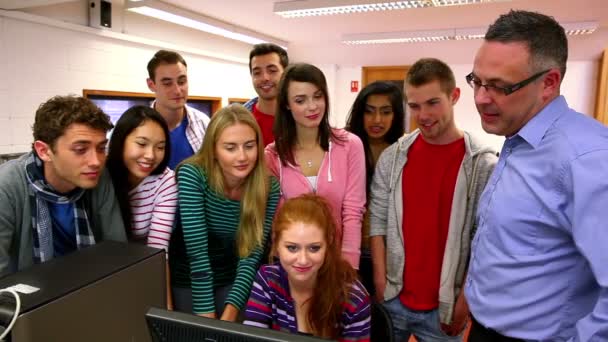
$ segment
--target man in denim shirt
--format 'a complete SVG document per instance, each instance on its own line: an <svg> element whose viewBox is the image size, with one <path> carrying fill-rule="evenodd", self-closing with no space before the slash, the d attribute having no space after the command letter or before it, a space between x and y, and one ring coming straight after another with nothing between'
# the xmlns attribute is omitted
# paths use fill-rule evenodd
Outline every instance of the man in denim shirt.
<svg viewBox="0 0 608 342"><path fill-rule="evenodd" d="M506 136L498 163L480 200L477 216L479 226L474 240L465 294L474 320L469 341L608 341L608 230L606 226L608 219L608 129L593 119L569 108L564 97L560 95L560 86L565 73L567 57L567 40L564 30L553 18L535 12L512 11L501 16L491 25L475 58L473 71L466 79L474 90L475 101L485 132Z"/></svg>

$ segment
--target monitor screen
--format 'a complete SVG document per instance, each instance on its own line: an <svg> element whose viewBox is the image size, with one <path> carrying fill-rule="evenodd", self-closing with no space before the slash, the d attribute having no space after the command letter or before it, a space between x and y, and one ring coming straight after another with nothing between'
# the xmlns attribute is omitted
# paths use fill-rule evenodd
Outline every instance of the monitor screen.
<svg viewBox="0 0 608 342"><path fill-rule="evenodd" d="M146 319L153 342L167 342L171 341L190 342L250 342L312 342L327 341L327 340L304 335L291 334L270 329L264 329L245 325L237 323L202 317L184 313L171 311L155 308L151 308L146 315Z"/></svg>
<svg viewBox="0 0 608 342"><path fill-rule="evenodd" d="M105 112L110 117L113 124L115 124L123 113L128 109L134 106L138 105L149 106L154 99L140 98L135 97L131 98L123 97L125 98L117 97L112 98L100 95L90 95L88 98L95 104Z"/></svg>
<svg viewBox="0 0 608 342"><path fill-rule="evenodd" d="M90 94L86 97L105 112L110 118L113 124L115 124L123 113L130 108L137 105L150 106L154 98L150 98L134 96L114 96ZM212 101L208 100L190 100L186 103L191 107L192 107L210 116L212 113Z"/></svg>

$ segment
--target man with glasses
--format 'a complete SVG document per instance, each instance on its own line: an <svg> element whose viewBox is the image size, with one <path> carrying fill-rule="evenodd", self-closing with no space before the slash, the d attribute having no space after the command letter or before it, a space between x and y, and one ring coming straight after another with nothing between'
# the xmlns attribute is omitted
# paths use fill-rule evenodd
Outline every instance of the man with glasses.
<svg viewBox="0 0 608 342"><path fill-rule="evenodd" d="M473 71L466 79L474 90L474 97L484 131L506 137L498 163L481 198L477 212L478 228L474 241L465 292L473 320L469 342L530 340L551 341L608 341L608 210L608 129L596 121L569 108L560 90L566 67L568 42L564 30L553 18L537 13L521 11L512 11L501 16L491 25L475 58Z"/></svg>
<svg viewBox="0 0 608 342"><path fill-rule="evenodd" d="M454 118L454 107L460 95L452 70L442 61L432 58L423 58L412 65L406 76L404 86L408 109L420 128L414 132L404 136L383 151L377 163L371 187L370 216L370 229L374 282L377 301L383 302L394 324L395 341L407 341L412 334L420 341L462 341L462 335L469 313L462 290L469 258L471 240L475 229L475 212L479 198L496 163L496 152L456 126Z"/></svg>

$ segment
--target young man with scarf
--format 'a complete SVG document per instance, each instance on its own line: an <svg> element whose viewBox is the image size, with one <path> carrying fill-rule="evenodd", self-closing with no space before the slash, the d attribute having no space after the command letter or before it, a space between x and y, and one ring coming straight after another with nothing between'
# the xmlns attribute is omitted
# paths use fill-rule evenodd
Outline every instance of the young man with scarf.
<svg viewBox="0 0 608 342"><path fill-rule="evenodd" d="M8 274L94 244L102 240L126 241L125 231L109 174L104 169L106 157L106 134L113 126L106 114L86 98L72 96L55 96L40 106L36 113L33 129L34 142L32 151L15 160L0 165L0 257L0 276Z"/></svg>

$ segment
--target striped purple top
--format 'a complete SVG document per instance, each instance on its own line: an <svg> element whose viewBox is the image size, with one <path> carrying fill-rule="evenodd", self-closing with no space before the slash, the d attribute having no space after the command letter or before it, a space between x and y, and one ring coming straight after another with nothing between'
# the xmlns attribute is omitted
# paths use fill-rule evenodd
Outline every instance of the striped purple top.
<svg viewBox="0 0 608 342"><path fill-rule="evenodd" d="M246 308L244 324L265 328L270 328L296 334L298 333L294 302L290 295L287 274L280 264L276 263L271 265L263 265L257 273ZM344 342L357 341L370 341L370 333L371 315L370 298L363 285L357 280L352 287L348 301L343 303L344 310L340 324L342 331L339 340Z"/></svg>

